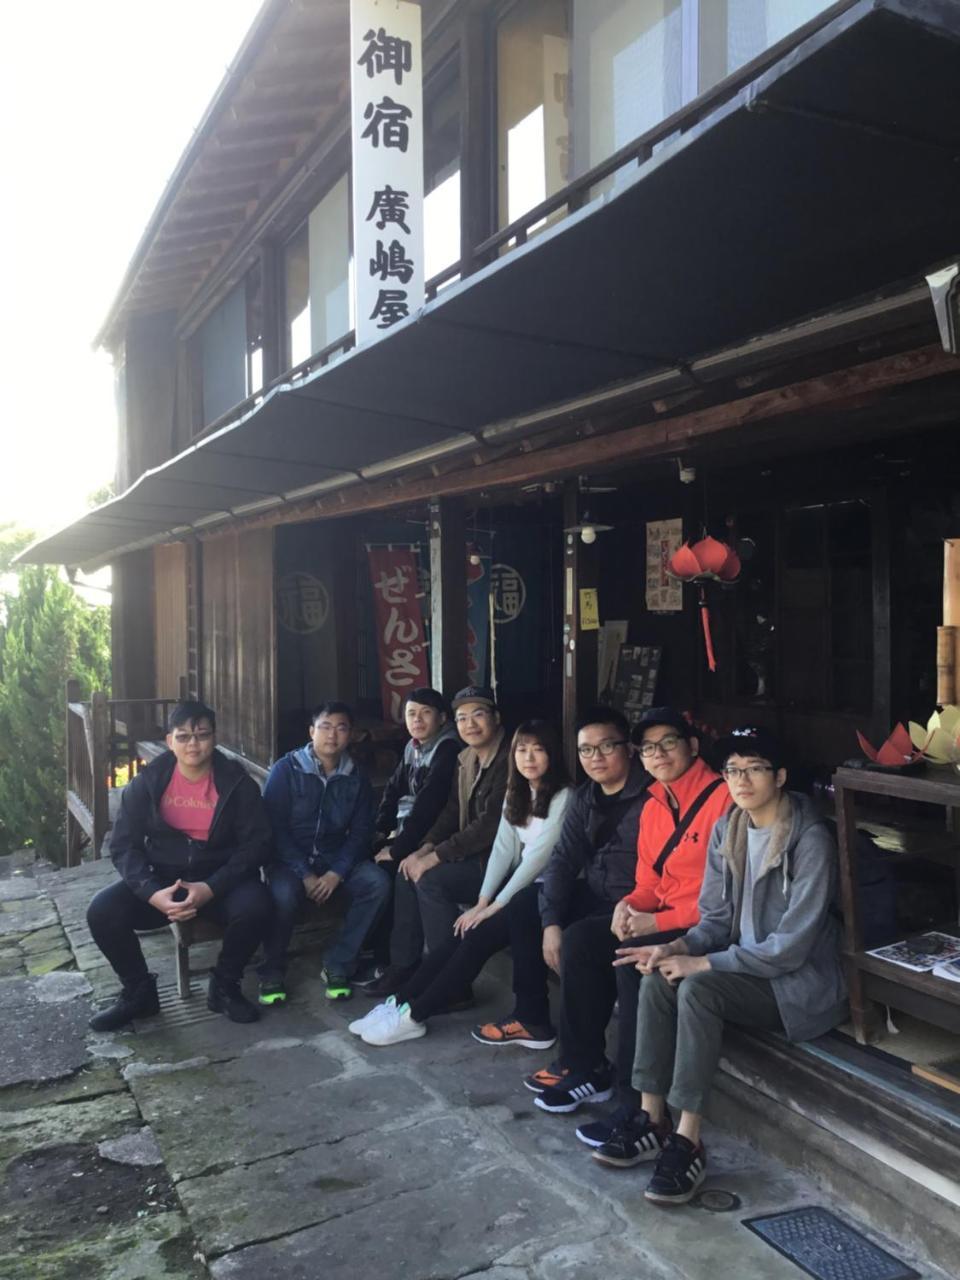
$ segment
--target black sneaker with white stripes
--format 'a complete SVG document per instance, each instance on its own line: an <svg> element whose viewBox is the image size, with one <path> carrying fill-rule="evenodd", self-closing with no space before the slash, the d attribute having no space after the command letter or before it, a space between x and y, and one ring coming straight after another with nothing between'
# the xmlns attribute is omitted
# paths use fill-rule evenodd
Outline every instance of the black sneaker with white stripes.
<svg viewBox="0 0 960 1280"><path fill-rule="evenodd" d="M660 1155L673 1128L669 1112L665 1113L663 1120L656 1125L652 1123L647 1112L639 1108L624 1118L609 1139L592 1152L593 1158L607 1165L620 1168L627 1168L657 1159Z"/></svg>
<svg viewBox="0 0 960 1280"><path fill-rule="evenodd" d="M645 1192L646 1199L659 1204L685 1204L693 1198L705 1177L705 1152L702 1143L695 1145L679 1134L673 1133L666 1139L664 1147L657 1160L652 1177Z"/></svg>
<svg viewBox="0 0 960 1280"><path fill-rule="evenodd" d="M613 1095L613 1076L612 1069L608 1067L588 1074L572 1073L564 1080L562 1085L555 1088L547 1088L534 1099L535 1105L539 1108L552 1113L564 1114L574 1112L584 1103L598 1103L608 1101Z"/></svg>
<svg viewBox="0 0 960 1280"><path fill-rule="evenodd" d="M588 1147L597 1148L608 1142L615 1132L629 1121L637 1113L637 1106L630 1104L621 1104L611 1112L595 1120L580 1124L576 1130L576 1137Z"/></svg>

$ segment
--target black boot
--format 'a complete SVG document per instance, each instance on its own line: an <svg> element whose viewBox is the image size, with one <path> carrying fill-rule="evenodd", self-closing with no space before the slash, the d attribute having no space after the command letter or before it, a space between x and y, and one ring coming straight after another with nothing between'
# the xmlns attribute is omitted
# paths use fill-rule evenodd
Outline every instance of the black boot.
<svg viewBox="0 0 960 1280"><path fill-rule="evenodd" d="M158 1015L160 1008L155 974L148 974L132 982L124 982L121 992L115 1003L101 1010L90 1019L89 1026L96 1032L107 1032L116 1030L127 1025L135 1019Z"/></svg>
<svg viewBox="0 0 960 1280"><path fill-rule="evenodd" d="M258 1021L260 1016L256 1006L246 999L241 990L238 982L226 980L215 973L211 973L208 989L207 1003L210 1010L224 1014L232 1021L239 1023L250 1023Z"/></svg>
<svg viewBox="0 0 960 1280"><path fill-rule="evenodd" d="M365 984L361 988L363 995L381 998L396 994L400 988L417 970L418 966L407 967L390 964L374 982Z"/></svg>

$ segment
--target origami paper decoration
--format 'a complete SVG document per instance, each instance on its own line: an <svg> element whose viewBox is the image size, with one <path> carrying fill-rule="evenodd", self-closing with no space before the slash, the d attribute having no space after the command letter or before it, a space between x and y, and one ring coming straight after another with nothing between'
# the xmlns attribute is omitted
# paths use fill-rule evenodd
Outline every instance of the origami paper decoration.
<svg viewBox="0 0 960 1280"><path fill-rule="evenodd" d="M667 572L684 582L699 582L699 605L708 667L711 672L716 671L716 661L712 641L709 612L703 582L708 579L729 583L735 581L741 570L741 562L733 548L708 535L694 544L685 543L672 556L667 567Z"/></svg>
<svg viewBox="0 0 960 1280"><path fill-rule="evenodd" d="M898 723L878 750L857 730L857 738L861 749L866 757L874 763L887 767L909 765L917 762L923 754L922 748L915 750L910 735L902 723Z"/></svg>
<svg viewBox="0 0 960 1280"><path fill-rule="evenodd" d="M942 764L960 764L960 706L948 705L932 713L925 728L912 720L909 725L910 737L913 745L919 749L931 763Z"/></svg>

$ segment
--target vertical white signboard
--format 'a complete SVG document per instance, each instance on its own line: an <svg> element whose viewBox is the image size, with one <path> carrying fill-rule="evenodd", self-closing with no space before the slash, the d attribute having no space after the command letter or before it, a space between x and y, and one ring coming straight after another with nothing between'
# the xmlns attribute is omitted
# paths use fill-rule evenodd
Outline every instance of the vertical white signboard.
<svg viewBox="0 0 960 1280"><path fill-rule="evenodd" d="M420 4L398 0L351 0L351 64L354 256L356 336L358 344L381 335L421 307L424 301L423 232L423 128L421 18Z"/></svg>

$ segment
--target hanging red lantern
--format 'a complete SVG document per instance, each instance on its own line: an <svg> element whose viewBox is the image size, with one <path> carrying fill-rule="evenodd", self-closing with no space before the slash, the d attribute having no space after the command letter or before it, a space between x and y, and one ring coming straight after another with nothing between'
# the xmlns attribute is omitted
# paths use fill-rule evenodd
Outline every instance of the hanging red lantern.
<svg viewBox="0 0 960 1280"><path fill-rule="evenodd" d="M697 582L699 586L699 605L708 667L711 672L716 671L716 660L713 647L709 613L704 584L707 579L730 583L736 580L741 570L741 563L737 554L730 545L708 536L692 544L684 544L674 553L667 567L669 574L686 582Z"/></svg>

